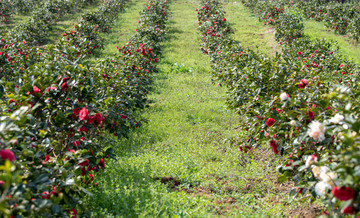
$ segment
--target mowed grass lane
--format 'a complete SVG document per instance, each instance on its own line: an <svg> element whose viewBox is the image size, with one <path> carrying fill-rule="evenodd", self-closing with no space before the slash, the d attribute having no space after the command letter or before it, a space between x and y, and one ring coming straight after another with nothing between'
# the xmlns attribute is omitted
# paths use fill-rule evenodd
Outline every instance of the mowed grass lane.
<svg viewBox="0 0 360 218"><path fill-rule="evenodd" d="M129 139L119 140L115 147L118 159L107 162L105 172L97 176L96 181L100 185L92 190L94 196L89 200L89 208L93 216L110 217L205 216L278 216L291 214L298 205L294 202L287 204L287 196L290 186L276 183L276 167L278 160L267 147L252 154L240 155L236 145L229 143L231 138L242 137L237 130L239 117L231 111L226 109L225 102L226 95L225 88L219 87L210 79L210 59L199 51L200 43L195 8L198 7L197 1L183 0L172 0L170 7L172 13L168 22L168 40L163 44L164 52L159 65L159 72L155 77L154 87L149 96L151 103L144 116L149 122L130 134ZM258 21L254 19L253 26Z"/></svg>

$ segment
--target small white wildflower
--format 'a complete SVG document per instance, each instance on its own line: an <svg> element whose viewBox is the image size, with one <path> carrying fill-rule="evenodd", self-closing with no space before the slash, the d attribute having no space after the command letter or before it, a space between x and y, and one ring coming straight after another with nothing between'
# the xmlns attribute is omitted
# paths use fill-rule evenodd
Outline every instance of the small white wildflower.
<svg viewBox="0 0 360 218"><path fill-rule="evenodd" d="M329 184L323 181L318 182L315 186L315 191L317 195L321 196L325 195L327 189L331 190L332 188L333 187Z"/></svg>
<svg viewBox="0 0 360 218"><path fill-rule="evenodd" d="M337 114L329 120L331 123L336 124L340 124L342 120L343 121L344 120L344 116L340 114Z"/></svg>
<svg viewBox="0 0 360 218"><path fill-rule="evenodd" d="M296 121L295 120L291 120L290 123L291 126L296 126Z"/></svg>
<svg viewBox="0 0 360 218"><path fill-rule="evenodd" d="M288 93L281 93L280 96L281 101L287 101L289 98L290 97L286 94Z"/></svg>
<svg viewBox="0 0 360 218"><path fill-rule="evenodd" d="M308 131L309 136L315 140L319 141L323 141L325 138L325 132L326 128L318 121L312 121L309 126L309 133Z"/></svg>

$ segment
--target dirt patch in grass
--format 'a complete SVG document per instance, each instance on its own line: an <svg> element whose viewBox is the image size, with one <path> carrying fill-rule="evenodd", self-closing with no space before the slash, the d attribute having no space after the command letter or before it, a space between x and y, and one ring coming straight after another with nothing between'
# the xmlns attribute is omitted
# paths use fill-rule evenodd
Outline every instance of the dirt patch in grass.
<svg viewBox="0 0 360 218"><path fill-rule="evenodd" d="M177 188L181 183L181 181L170 176L166 176L168 177L156 177L152 179L156 180L160 180L161 183L166 185L170 188L175 191L179 189Z"/></svg>
<svg viewBox="0 0 360 218"><path fill-rule="evenodd" d="M323 208L315 205L314 206L310 206L302 208L300 208L293 210L289 212L289 217L291 218L295 217L300 218L313 218L317 217L322 214L323 214L322 212Z"/></svg>

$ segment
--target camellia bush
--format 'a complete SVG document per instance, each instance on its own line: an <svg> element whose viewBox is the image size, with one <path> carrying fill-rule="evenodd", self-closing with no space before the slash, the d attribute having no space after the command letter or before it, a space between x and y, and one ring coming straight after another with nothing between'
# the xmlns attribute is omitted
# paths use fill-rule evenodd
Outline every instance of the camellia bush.
<svg viewBox="0 0 360 218"><path fill-rule="evenodd" d="M296 1L296 3L291 5L291 7L298 8L306 18L311 19L318 21L323 21L326 26L331 29L337 33L342 34L348 34L357 41L359 41L359 24L358 22L360 18L360 8L359 4L355 3L334 3L326 1L320 0L314 1Z"/></svg>
<svg viewBox="0 0 360 218"><path fill-rule="evenodd" d="M0 137L0 192L1 196L0 209L6 216L75 216L86 213L86 202L82 202L84 195L92 195L85 188L96 184L96 173L106 166L107 158L113 158L112 146L114 142L109 138L108 133L122 138L132 129L141 126L141 121L134 116L134 112L146 107L148 90L151 84L151 75L156 72L156 64L161 51L159 43L164 39L168 2L164 0L149 0L141 15L140 24L135 34L125 46L118 47L119 53L114 57L109 57L93 61L88 58L101 47L101 32L107 31L102 27L109 28L111 23L127 1L107 0L99 8L99 12L94 12L102 23L94 23L83 17L73 30L63 34L59 41L43 50L40 50L24 41L20 42L10 42L5 39L0 41L1 53L1 67L2 73L0 83L1 112Z"/></svg>
<svg viewBox="0 0 360 218"><path fill-rule="evenodd" d="M284 3L268 2L245 2L260 19L264 20L264 14L271 17L274 22L264 24L273 24L276 30L275 37L282 46L282 54L278 54L274 57L268 57L248 49L243 48L231 39L231 29L217 0L203 0L198 10L199 27L202 39L202 51L210 56L214 77L228 88L228 105L242 116L241 124L248 137L242 137L239 150L246 153L259 146L266 145L277 155L288 156L279 168L281 175L278 181L283 182L290 179L294 181L296 186L291 194L298 196L302 195L302 199L311 199L322 198L328 207L327 213L335 215L355 214L359 213L359 189L358 185L359 177L357 170L358 166L355 160L359 147L356 140L348 141L338 132L350 132L355 139L359 133L355 123L359 121L356 111L358 100L358 95L354 93L358 88L360 68L342 57L336 47L324 40L313 41L304 36L301 18L287 13L282 8ZM350 142L355 155L348 151ZM340 100L333 96L343 96Z"/></svg>

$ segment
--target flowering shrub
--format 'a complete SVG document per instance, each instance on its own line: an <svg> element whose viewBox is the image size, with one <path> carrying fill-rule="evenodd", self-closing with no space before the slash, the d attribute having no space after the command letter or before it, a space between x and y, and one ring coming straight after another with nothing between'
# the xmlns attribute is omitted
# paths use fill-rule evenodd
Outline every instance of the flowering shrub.
<svg viewBox="0 0 360 218"><path fill-rule="evenodd" d="M63 34L62 38L56 43L47 47L44 51L39 51L25 42L11 43L4 39L1 43L1 66L4 71L0 81L1 113L1 130L0 165L0 185L4 184L0 190L2 198L0 210L8 215L39 216L48 216L53 215L64 216L69 215L73 217L85 211L82 196L88 193L85 188L96 183L96 172L106 167L106 159L114 156L111 146L115 143L106 135L110 133L119 137L126 136L130 129L139 127L142 123L132 114L137 110L145 107L147 103L146 98L151 80L152 73L156 72L155 64L160 53L160 42L164 39L165 25L167 18L167 0L149 0L142 14L138 30L126 45L119 49L119 53L116 57L100 59L95 61L87 60L88 56L101 47L100 42L99 28L84 19L73 30ZM108 0L98 10L107 12L97 14L110 23L115 18L119 10L123 8L125 1ZM109 27L109 23L104 23L104 27Z"/></svg>
<svg viewBox="0 0 360 218"><path fill-rule="evenodd" d="M46 1L34 10L31 17L28 21L17 26L13 30L8 33L9 37L8 37L12 42L17 41L26 41L29 43L38 43L43 41L48 34L49 30L51 30L51 25L58 19L62 16L68 13L73 9L82 7L89 3L79 0L57 0L55 1ZM31 4L35 4L34 2Z"/></svg>
<svg viewBox="0 0 360 218"><path fill-rule="evenodd" d="M340 196L343 192L350 196L349 188L355 193L359 192L358 187L353 182L358 180L356 172L352 171L343 172L344 176L340 179L332 166L339 165L351 168L351 164L340 157L334 162L336 154L342 154L346 148L343 141L339 140L328 123L333 123L337 125L343 121L343 114L336 115L344 105L339 105L339 101L328 95L335 87L339 86L357 90L360 70L356 65L344 59L331 43L321 40L312 41L303 36L303 26L300 19L285 12L278 16L275 23L277 40L282 44L283 55L277 54L273 59L257 53L248 49L243 49L231 40L230 31L222 31L230 28L223 18L224 13L220 8L217 0L203 0L198 11L199 22L202 39L202 51L211 57L213 73L228 89L228 105L242 116L241 122L248 135L240 146L241 151L246 152L260 145L268 145L274 154L287 155L288 159L279 167L281 174L279 181L293 180L298 188L292 193L305 195L310 192L315 196L323 196L326 201L333 198L327 190L333 190L336 186L340 191L333 191L334 196ZM329 205L330 213L357 213L359 209L358 195L354 194L350 205L339 204L339 198ZM248 5L256 7L253 11L257 12L261 10L260 17L268 11L272 11L275 3L267 3L259 2L259 7L251 1ZM351 186L346 184L346 175L354 178ZM356 95L349 95L349 101L358 102ZM342 191L343 186L347 186L346 191Z"/></svg>
<svg viewBox="0 0 360 218"><path fill-rule="evenodd" d="M324 21L325 25L329 28L340 34L345 34L349 33L352 38L359 41L359 35L358 37L359 27L358 21L360 18L360 9L359 5L348 3L344 4L340 3L330 3L326 1L316 0L318 1L312 1L306 2L302 0L291 6L298 7L306 18L314 19L317 21Z"/></svg>

